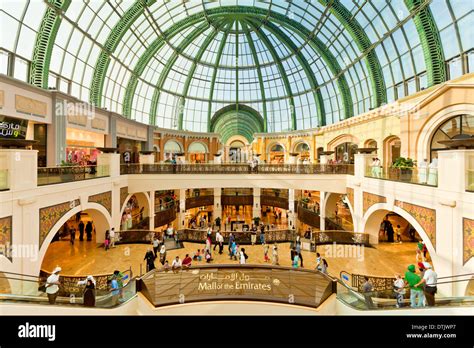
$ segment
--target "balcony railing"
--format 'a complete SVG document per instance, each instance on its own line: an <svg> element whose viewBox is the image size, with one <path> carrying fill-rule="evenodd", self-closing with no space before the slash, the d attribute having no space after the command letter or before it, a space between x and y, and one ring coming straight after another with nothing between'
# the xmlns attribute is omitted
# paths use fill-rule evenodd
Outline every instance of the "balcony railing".
<svg viewBox="0 0 474 348"><path fill-rule="evenodd" d="M38 168L38 179L37 177L38 186L53 184L63 183L86 180L109 176L109 166L103 165L101 166L78 166L56 167L42 167Z"/></svg>
<svg viewBox="0 0 474 348"><path fill-rule="evenodd" d="M0 191L7 190L9 189L8 174L8 170L4 169L0 170Z"/></svg>
<svg viewBox="0 0 474 348"><path fill-rule="evenodd" d="M366 168L366 177L381 179L386 180L402 182L436 187L438 183L438 170L435 168L415 168L417 167L409 168L383 168L373 167L369 165Z"/></svg>
<svg viewBox="0 0 474 348"><path fill-rule="evenodd" d="M261 164L252 169L249 164L168 164L129 164L121 165L121 175L130 174L347 174L354 175L354 169L353 165L347 164L336 164L332 165L314 164L303 165L291 164Z"/></svg>

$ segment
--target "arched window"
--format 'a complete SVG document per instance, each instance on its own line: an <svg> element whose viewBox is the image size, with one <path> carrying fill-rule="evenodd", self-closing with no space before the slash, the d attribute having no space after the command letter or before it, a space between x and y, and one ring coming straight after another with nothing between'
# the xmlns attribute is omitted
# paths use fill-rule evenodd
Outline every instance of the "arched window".
<svg viewBox="0 0 474 348"><path fill-rule="evenodd" d="M442 151L448 148L444 145L439 143L439 141L455 139L466 137L474 136L474 115L459 115L449 119L440 125L434 133L430 145L430 160L437 157L437 151Z"/></svg>

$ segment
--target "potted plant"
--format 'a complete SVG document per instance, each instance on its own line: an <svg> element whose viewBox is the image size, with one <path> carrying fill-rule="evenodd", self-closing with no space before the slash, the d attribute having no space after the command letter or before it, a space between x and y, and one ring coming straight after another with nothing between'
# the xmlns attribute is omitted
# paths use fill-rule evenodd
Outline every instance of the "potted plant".
<svg viewBox="0 0 474 348"><path fill-rule="evenodd" d="M408 158L400 157L396 159L392 165L393 170L395 171L391 171L390 178L392 179L404 181L411 181L412 176L413 172L413 169L416 165L416 161L410 158Z"/></svg>

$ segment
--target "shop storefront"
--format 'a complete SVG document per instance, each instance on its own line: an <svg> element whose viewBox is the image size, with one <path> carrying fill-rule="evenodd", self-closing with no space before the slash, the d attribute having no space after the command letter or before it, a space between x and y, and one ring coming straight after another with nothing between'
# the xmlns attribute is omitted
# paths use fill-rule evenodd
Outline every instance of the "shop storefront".
<svg viewBox="0 0 474 348"><path fill-rule="evenodd" d="M121 163L139 163L139 152L143 150L145 146L145 142L141 141L117 137L117 146L121 155Z"/></svg>
<svg viewBox="0 0 474 348"><path fill-rule="evenodd" d="M38 151L38 167L46 167L47 145L47 125L23 119L0 115L0 139L36 140L36 143L31 146L32 149Z"/></svg>
<svg viewBox="0 0 474 348"><path fill-rule="evenodd" d="M165 143L164 150L164 160L165 162L169 162L176 158L176 154L184 153L183 152L183 151L180 143L174 140L169 140Z"/></svg>
<svg viewBox="0 0 474 348"><path fill-rule="evenodd" d="M207 152L208 152L206 147L203 143L199 142L193 142L188 148L188 154L189 162L192 163L206 163L207 161Z"/></svg>
<svg viewBox="0 0 474 348"><path fill-rule="evenodd" d="M335 148L335 153L336 161L339 163L354 163L354 154L355 154L358 147L356 144L350 142L346 142L339 145Z"/></svg>
<svg viewBox="0 0 474 348"><path fill-rule="evenodd" d="M269 163L272 164L283 164L285 160L285 151L282 145L278 144L275 145L270 148L269 159Z"/></svg>
<svg viewBox="0 0 474 348"><path fill-rule="evenodd" d="M105 138L104 134L97 133L71 128L67 128L66 135L66 162L69 163L85 165L96 163L99 152L96 147L104 147Z"/></svg>
<svg viewBox="0 0 474 348"><path fill-rule="evenodd" d="M295 151L294 152L298 154L298 159L301 161L310 160L310 148L308 144L304 143L300 143L295 147Z"/></svg>

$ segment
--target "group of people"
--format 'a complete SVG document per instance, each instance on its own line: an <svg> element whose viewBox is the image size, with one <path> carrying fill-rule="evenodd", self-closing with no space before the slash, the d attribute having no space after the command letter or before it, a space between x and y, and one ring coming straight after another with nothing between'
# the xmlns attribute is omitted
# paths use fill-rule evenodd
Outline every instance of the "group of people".
<svg viewBox="0 0 474 348"><path fill-rule="evenodd" d="M112 227L110 231L108 230L106 230L104 242L104 247L106 251L111 248L115 248L116 236L115 229Z"/></svg>
<svg viewBox="0 0 474 348"><path fill-rule="evenodd" d="M66 223L65 223L63 228L62 235L69 235L69 240L71 245L74 245L76 238L77 231L79 231L79 241L84 241L84 232L86 235L86 240L88 241L92 241L92 233L94 229L93 225L91 221L88 221L85 225L84 223L79 216L79 220L76 220L77 228L77 229L74 227L70 227L70 224Z"/></svg>
<svg viewBox="0 0 474 348"><path fill-rule="evenodd" d="M396 227L393 227L393 224L389 221L388 216L386 216L381 225L380 232L381 236L386 236L387 240L387 242L391 242L392 243L396 241L394 241L394 237L396 234L397 241L395 242L400 243L402 243L401 232L401 225L397 223Z"/></svg>
<svg viewBox="0 0 474 348"><path fill-rule="evenodd" d="M119 270L115 270L113 274L109 278L107 283L108 285L107 290L110 291L112 306L121 301L123 293L122 289L124 286L124 281L130 276L122 274ZM60 273L63 269L61 267L57 266L48 277L44 285L45 290L50 304L55 304L62 285L60 279ZM83 286L83 305L87 307L94 307L96 302L96 280L92 275L88 275L85 279L77 282L77 286Z"/></svg>
<svg viewBox="0 0 474 348"><path fill-rule="evenodd" d="M437 185L438 165L438 159L434 158L431 163L427 163L427 159L424 159L418 163L418 183L423 184L433 185Z"/></svg>

